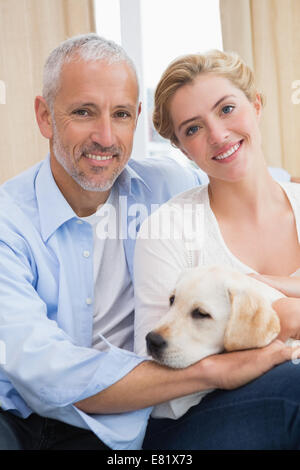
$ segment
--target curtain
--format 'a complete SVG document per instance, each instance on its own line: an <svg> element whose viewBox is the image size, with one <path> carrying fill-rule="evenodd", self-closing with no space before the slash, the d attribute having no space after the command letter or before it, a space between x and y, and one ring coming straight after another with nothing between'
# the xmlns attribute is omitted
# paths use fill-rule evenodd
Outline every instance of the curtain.
<svg viewBox="0 0 300 470"><path fill-rule="evenodd" d="M34 108L34 97L42 93L42 75L43 65L49 53L62 41L74 35L95 31L93 8L93 0L0 0L0 82L5 90L5 105L0 98L0 124L1 128L0 149L0 184L44 158L48 151L48 141L42 137L35 121Z"/></svg>
<svg viewBox="0 0 300 470"><path fill-rule="evenodd" d="M295 176L300 176L300 159L298 155L300 146L300 18L300 0L220 0L220 10L224 50L236 51L252 68L255 74L257 87L266 96L266 105L264 109L261 124L264 154L269 165L283 167Z"/></svg>

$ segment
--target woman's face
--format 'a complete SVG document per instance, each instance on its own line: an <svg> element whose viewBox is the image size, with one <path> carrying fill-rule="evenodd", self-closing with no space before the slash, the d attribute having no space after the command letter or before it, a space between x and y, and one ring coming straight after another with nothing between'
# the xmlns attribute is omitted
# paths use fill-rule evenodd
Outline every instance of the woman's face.
<svg viewBox="0 0 300 470"><path fill-rule="evenodd" d="M172 120L174 131L179 143L179 148L204 171L211 177L228 181L237 181L245 176L250 165L260 156L261 148L261 140L260 131L258 126L261 109L261 103L259 95L252 104L243 92L224 77L210 74L205 74L197 77L194 81L179 88L171 99L170 104L170 116Z"/></svg>

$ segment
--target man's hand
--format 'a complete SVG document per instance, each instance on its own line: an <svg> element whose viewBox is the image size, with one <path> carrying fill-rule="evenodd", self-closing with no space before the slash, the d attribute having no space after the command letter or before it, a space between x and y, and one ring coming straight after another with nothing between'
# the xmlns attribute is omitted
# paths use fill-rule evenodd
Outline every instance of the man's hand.
<svg viewBox="0 0 300 470"><path fill-rule="evenodd" d="M202 360L202 367L205 371L205 380L209 387L215 389L234 389L244 385L265 373L274 366L289 360L294 359L300 356L300 348L296 349L285 345L282 341L276 339L269 345L263 348L233 352L210 356Z"/></svg>

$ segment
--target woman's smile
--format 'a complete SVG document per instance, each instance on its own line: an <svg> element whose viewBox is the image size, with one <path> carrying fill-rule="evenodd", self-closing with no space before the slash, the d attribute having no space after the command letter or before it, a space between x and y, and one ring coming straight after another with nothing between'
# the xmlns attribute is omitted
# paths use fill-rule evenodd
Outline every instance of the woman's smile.
<svg viewBox="0 0 300 470"><path fill-rule="evenodd" d="M220 163L229 163L234 160L238 156L238 152L243 142L243 140L240 141L232 145L227 145L227 149L221 149L223 150L212 158L212 159Z"/></svg>

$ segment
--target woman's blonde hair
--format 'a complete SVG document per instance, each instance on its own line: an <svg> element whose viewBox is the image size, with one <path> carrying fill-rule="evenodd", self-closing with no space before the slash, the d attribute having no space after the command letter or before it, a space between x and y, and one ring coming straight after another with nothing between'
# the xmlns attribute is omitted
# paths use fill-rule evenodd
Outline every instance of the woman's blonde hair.
<svg viewBox="0 0 300 470"><path fill-rule="evenodd" d="M233 85L242 90L250 102L254 102L257 94L258 93L254 83L254 76L252 71L235 52L223 52L218 50L214 50L202 55L196 54L186 55L178 58L169 65L163 74L159 82L155 92L153 119L154 127L161 136L170 140L172 144L176 146L178 142L177 138L174 132L172 120L169 113L169 104L171 99L177 90L186 84L191 83L201 74L206 74L210 73L224 77L231 81ZM260 94L262 104L264 104L264 97Z"/></svg>

